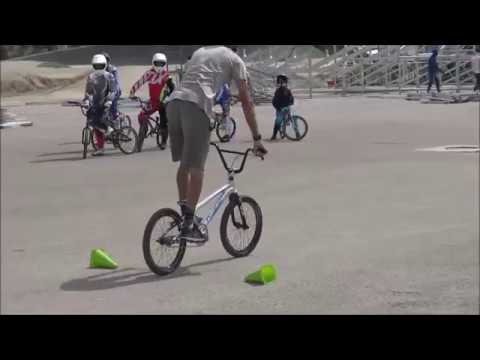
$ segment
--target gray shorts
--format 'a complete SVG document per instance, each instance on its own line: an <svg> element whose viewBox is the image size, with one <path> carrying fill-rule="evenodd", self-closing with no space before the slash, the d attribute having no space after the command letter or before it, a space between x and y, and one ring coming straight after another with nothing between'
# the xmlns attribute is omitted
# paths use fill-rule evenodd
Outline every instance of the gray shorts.
<svg viewBox="0 0 480 360"><path fill-rule="evenodd" d="M176 99L166 105L172 157L172 161L176 162L180 161L182 167L189 169L191 168L195 169L204 170L210 146L210 120L206 114L194 103Z"/></svg>

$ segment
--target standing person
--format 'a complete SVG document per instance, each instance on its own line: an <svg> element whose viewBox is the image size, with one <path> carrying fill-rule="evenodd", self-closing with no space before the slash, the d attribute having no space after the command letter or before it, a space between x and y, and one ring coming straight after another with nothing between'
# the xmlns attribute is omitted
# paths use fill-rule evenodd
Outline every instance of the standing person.
<svg viewBox="0 0 480 360"><path fill-rule="evenodd" d="M136 92L147 82L149 86L149 103L146 111L142 111L138 116L139 125L144 124L151 115L158 111L160 116L161 148L163 150L165 149L168 138L168 126L166 113L164 109L163 101L174 89L174 84L172 79L169 75L166 54L158 53L153 56L152 63L152 67L144 73L144 74L132 87L130 94L130 98L134 97Z"/></svg>
<svg viewBox="0 0 480 360"><path fill-rule="evenodd" d="M104 55L98 54L93 57L92 62L93 72L88 76L86 85L85 94L83 101L84 105L88 108L87 117L89 121L94 127L94 133L97 149L92 156L100 156L104 154L105 133L108 137L114 130L106 123L107 115L111 110L112 104L115 97L113 76L107 70L107 60Z"/></svg>
<svg viewBox="0 0 480 360"><path fill-rule="evenodd" d="M104 55L107 60L107 66L106 71L110 73L113 77L113 91L115 95L112 104L111 111L112 119L115 125L115 126L119 126L116 120L118 116L118 102L122 94L121 89L119 77L117 67L111 64L111 57L106 51L101 54Z"/></svg>
<svg viewBox="0 0 480 360"><path fill-rule="evenodd" d="M437 89L438 94L439 93L441 92L440 88L440 84L438 76L438 72L443 72L439 67L437 59L438 55L438 50L434 49L431 56L428 61L428 77L429 81L427 91L427 93L429 93L431 89L433 83L434 81Z"/></svg>
<svg viewBox="0 0 480 360"><path fill-rule="evenodd" d="M278 88L275 93L273 98L272 103L276 111L276 116L273 133L271 141L275 141L277 139L277 135L280 130L282 123L284 120L285 114L294 103L294 98L291 91L288 87L288 77L283 74L278 76L277 77L277 86Z"/></svg>
<svg viewBox="0 0 480 360"><path fill-rule="evenodd" d="M210 121L214 118L213 109L216 95L226 83L234 81L239 90L239 94L246 120L252 133L255 154L266 154L267 152L262 143L256 119L254 106L250 97L247 82L247 71L246 66L242 59L230 49L224 46L208 46L199 49L194 53L180 85L168 99L167 110L171 143L172 160L180 163L177 175L177 182L179 197L179 203L182 214L182 236L191 240L201 240L201 236L198 232L194 222L196 207L203 187L204 171L210 145Z"/></svg>
<svg viewBox="0 0 480 360"><path fill-rule="evenodd" d="M471 57L471 62L472 70L474 74L476 83L475 84L473 92L474 91L480 91L480 46L477 46L475 52L476 52L472 58Z"/></svg>

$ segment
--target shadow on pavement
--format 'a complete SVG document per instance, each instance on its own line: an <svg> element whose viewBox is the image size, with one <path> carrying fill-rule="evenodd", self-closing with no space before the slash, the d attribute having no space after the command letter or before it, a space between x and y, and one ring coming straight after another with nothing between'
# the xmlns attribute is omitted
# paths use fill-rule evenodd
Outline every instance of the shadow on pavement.
<svg viewBox="0 0 480 360"><path fill-rule="evenodd" d="M33 160L28 163L36 164L53 162L70 161L82 161L94 159L97 159L96 157L92 156L92 151L89 151L86 159L83 159L83 151L68 151L66 152L51 153L41 154L37 157L43 157L60 155L77 154L79 155L77 157L57 158L47 159ZM104 158L108 158L124 156L130 156L124 154L120 152L113 152L115 150L111 150L112 152L109 152L109 150L106 150L105 154L98 158L99 159Z"/></svg>
<svg viewBox="0 0 480 360"><path fill-rule="evenodd" d="M73 145L82 145L82 142L81 141L78 141L74 142L67 142L58 144L58 146Z"/></svg>
<svg viewBox="0 0 480 360"><path fill-rule="evenodd" d="M60 155L78 154L82 155L81 154L84 152L77 150L73 151L58 152L50 153L45 153L37 155L37 157L46 157Z"/></svg>
<svg viewBox="0 0 480 360"><path fill-rule="evenodd" d="M112 271L105 271L101 273L84 278L74 279L61 284L60 289L66 291L90 291L103 290L134 285L144 283L162 281L191 276L201 276L200 272L191 271L193 268L215 264L234 260L234 258L226 258L222 259L214 260L194 264L184 267L179 268L176 272L171 275L163 277L158 276L149 271L131 272L137 269L129 268Z"/></svg>

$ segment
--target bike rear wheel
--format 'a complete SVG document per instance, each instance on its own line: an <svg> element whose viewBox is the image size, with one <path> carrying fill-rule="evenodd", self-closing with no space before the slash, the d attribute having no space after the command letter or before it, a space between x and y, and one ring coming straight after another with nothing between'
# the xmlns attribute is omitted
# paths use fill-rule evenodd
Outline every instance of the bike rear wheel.
<svg viewBox="0 0 480 360"><path fill-rule="evenodd" d="M299 116L295 115L290 118L291 119L286 119L283 124L283 132L288 139L292 141L299 141L303 139L307 134L309 129L307 121L303 118Z"/></svg>
<svg viewBox="0 0 480 360"><path fill-rule="evenodd" d="M138 149L139 140L136 131L131 127L124 127L117 131L116 137L116 141L120 149L124 154L129 155L135 153Z"/></svg>
<svg viewBox="0 0 480 360"><path fill-rule="evenodd" d="M217 136L220 142L224 143L228 142L234 137L236 130L236 122L233 118L229 116L223 124L221 119L217 122L216 131Z"/></svg>
<svg viewBox="0 0 480 360"><path fill-rule="evenodd" d="M140 152L144 149L143 148L144 141L147 136L148 128L147 124L142 124L139 129L138 140L138 152Z"/></svg>
<svg viewBox="0 0 480 360"><path fill-rule="evenodd" d="M256 248L261 236L263 225L263 217L260 206L253 198L246 196L240 196L238 200L231 200L227 206L222 216L220 228L220 236L222 244L226 251L233 257L246 257Z"/></svg>
<svg viewBox="0 0 480 360"><path fill-rule="evenodd" d="M165 276L174 272L180 265L185 253L186 247L186 240L180 237L180 229L181 217L177 212L171 209L162 209L153 214L148 222L144 232L143 243L143 250L144 258L150 270L160 276Z"/></svg>

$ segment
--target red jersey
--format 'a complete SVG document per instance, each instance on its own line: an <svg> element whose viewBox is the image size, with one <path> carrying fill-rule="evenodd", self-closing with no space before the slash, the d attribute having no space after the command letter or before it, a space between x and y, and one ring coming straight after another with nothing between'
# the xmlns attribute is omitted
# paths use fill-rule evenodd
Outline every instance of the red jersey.
<svg viewBox="0 0 480 360"><path fill-rule="evenodd" d="M168 71L165 69L160 73L156 71L152 68L147 71L133 86L130 93L133 94L146 83L148 82L149 88L150 101L153 103L159 103L162 92L166 84L169 77Z"/></svg>

